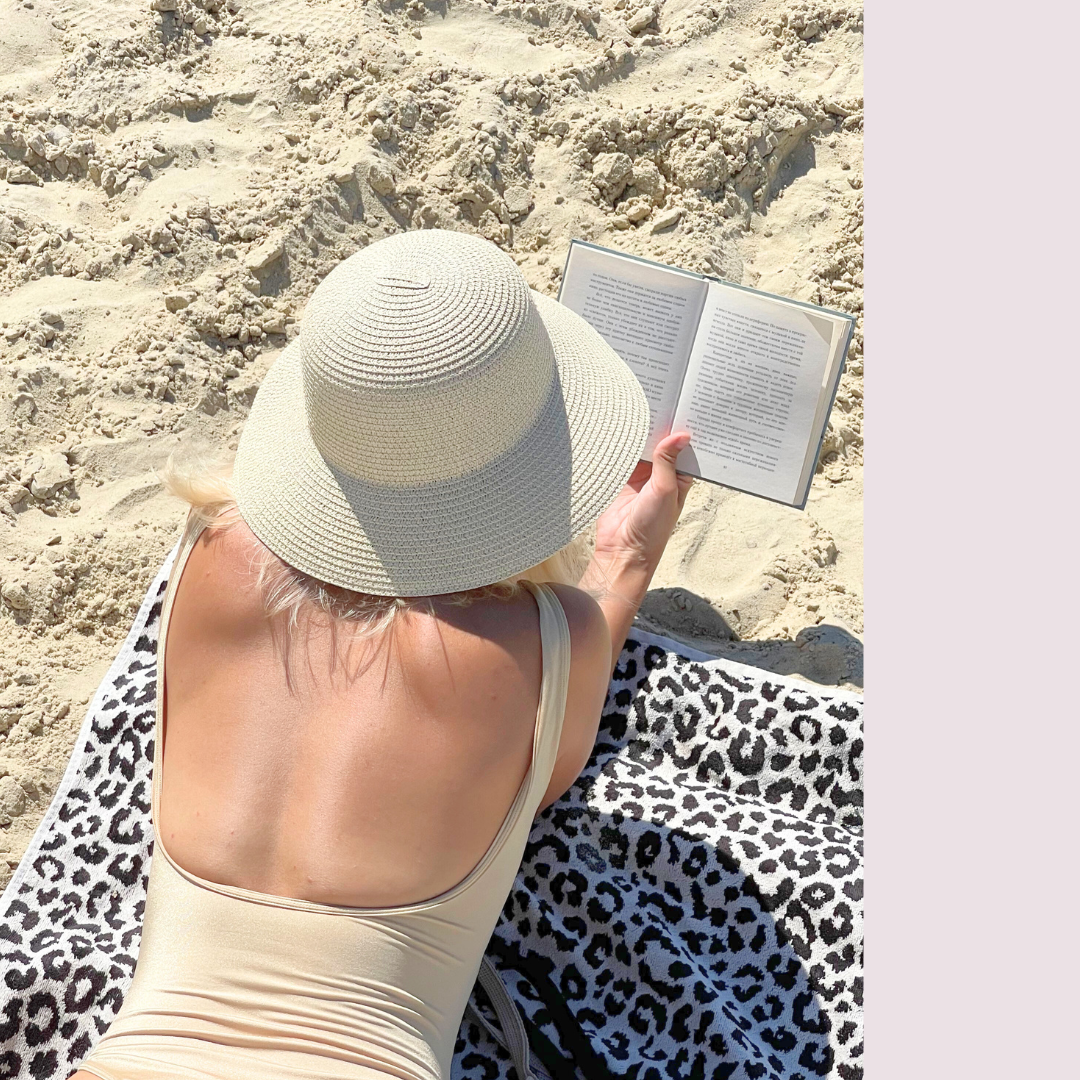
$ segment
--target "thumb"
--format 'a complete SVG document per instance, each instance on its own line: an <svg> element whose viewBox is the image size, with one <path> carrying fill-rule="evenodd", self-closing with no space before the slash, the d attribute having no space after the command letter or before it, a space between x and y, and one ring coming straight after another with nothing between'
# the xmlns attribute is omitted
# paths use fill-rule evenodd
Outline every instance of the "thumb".
<svg viewBox="0 0 1080 1080"><path fill-rule="evenodd" d="M678 491L676 460L679 455L689 444L691 437L687 432L672 433L657 443L652 455L653 463L651 482L654 489L658 494L667 495Z"/></svg>

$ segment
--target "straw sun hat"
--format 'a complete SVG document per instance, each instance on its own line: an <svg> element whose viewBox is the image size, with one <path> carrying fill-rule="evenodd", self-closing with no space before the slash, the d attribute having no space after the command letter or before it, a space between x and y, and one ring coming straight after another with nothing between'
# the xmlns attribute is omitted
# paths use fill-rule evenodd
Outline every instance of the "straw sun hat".
<svg viewBox="0 0 1080 1080"><path fill-rule="evenodd" d="M461 591L496 582L540 563L575 538L610 505L640 457L650 425L644 393L627 365L580 316L530 288L513 260L495 245L473 236L440 229L396 234L364 248L337 266L316 289L307 307L300 335L280 356L263 380L240 439L233 478L240 513L257 537L286 563L325 582L379 596L416 596Z"/></svg>

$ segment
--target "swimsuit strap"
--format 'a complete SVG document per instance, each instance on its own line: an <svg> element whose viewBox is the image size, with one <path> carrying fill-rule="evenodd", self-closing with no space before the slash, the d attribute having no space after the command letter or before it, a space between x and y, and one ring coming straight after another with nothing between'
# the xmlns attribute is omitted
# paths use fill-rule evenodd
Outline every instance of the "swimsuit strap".
<svg viewBox="0 0 1080 1080"><path fill-rule="evenodd" d="M162 605L159 622L156 656L157 689L156 698L154 752L152 784L152 822L156 833L159 817L159 809L164 739L165 657L167 634L176 592L188 559L206 525L190 513L186 522L184 532L179 542Z"/></svg>
<svg viewBox="0 0 1080 1080"><path fill-rule="evenodd" d="M539 607L543 672L541 698L534 736L529 799L531 809L530 820L548 787L557 756L564 719L571 661L571 643L569 627L564 608L558 596L550 585L523 582L535 598Z"/></svg>

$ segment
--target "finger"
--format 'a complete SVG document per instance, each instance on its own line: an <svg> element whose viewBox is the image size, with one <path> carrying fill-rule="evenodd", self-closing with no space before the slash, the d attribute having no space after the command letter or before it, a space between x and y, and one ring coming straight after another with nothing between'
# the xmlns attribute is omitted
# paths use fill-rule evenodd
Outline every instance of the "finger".
<svg viewBox="0 0 1080 1080"><path fill-rule="evenodd" d="M675 465L677 457L690 441L690 434L683 432L668 436L657 443L653 453L653 469L651 483L658 494L667 495L676 494L678 490L678 483Z"/></svg>
<svg viewBox="0 0 1080 1080"><path fill-rule="evenodd" d="M673 461L689 443L691 438L690 434L684 431L670 434L658 441L654 450L654 460L658 454Z"/></svg>

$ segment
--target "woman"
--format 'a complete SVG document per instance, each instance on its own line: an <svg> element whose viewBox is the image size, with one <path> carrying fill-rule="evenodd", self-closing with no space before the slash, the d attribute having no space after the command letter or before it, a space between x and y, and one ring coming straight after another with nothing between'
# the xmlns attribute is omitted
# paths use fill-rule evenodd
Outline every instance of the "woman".
<svg viewBox="0 0 1080 1080"><path fill-rule="evenodd" d="M673 435L657 444L652 466L638 462L650 424L647 403L632 373L579 316L529 289L511 258L479 238L434 230L397 235L366 248L338 266L314 292L300 336L269 370L244 428L231 481L171 469L167 481L192 507L160 618L153 801L155 843L138 965L123 1008L74 1077L83 1080L448 1077L458 1027L487 943L518 868L533 816L567 790L589 759L614 662L691 484L673 466L689 436ZM604 589L599 602L577 587L593 524L596 548L584 580Z"/></svg>

